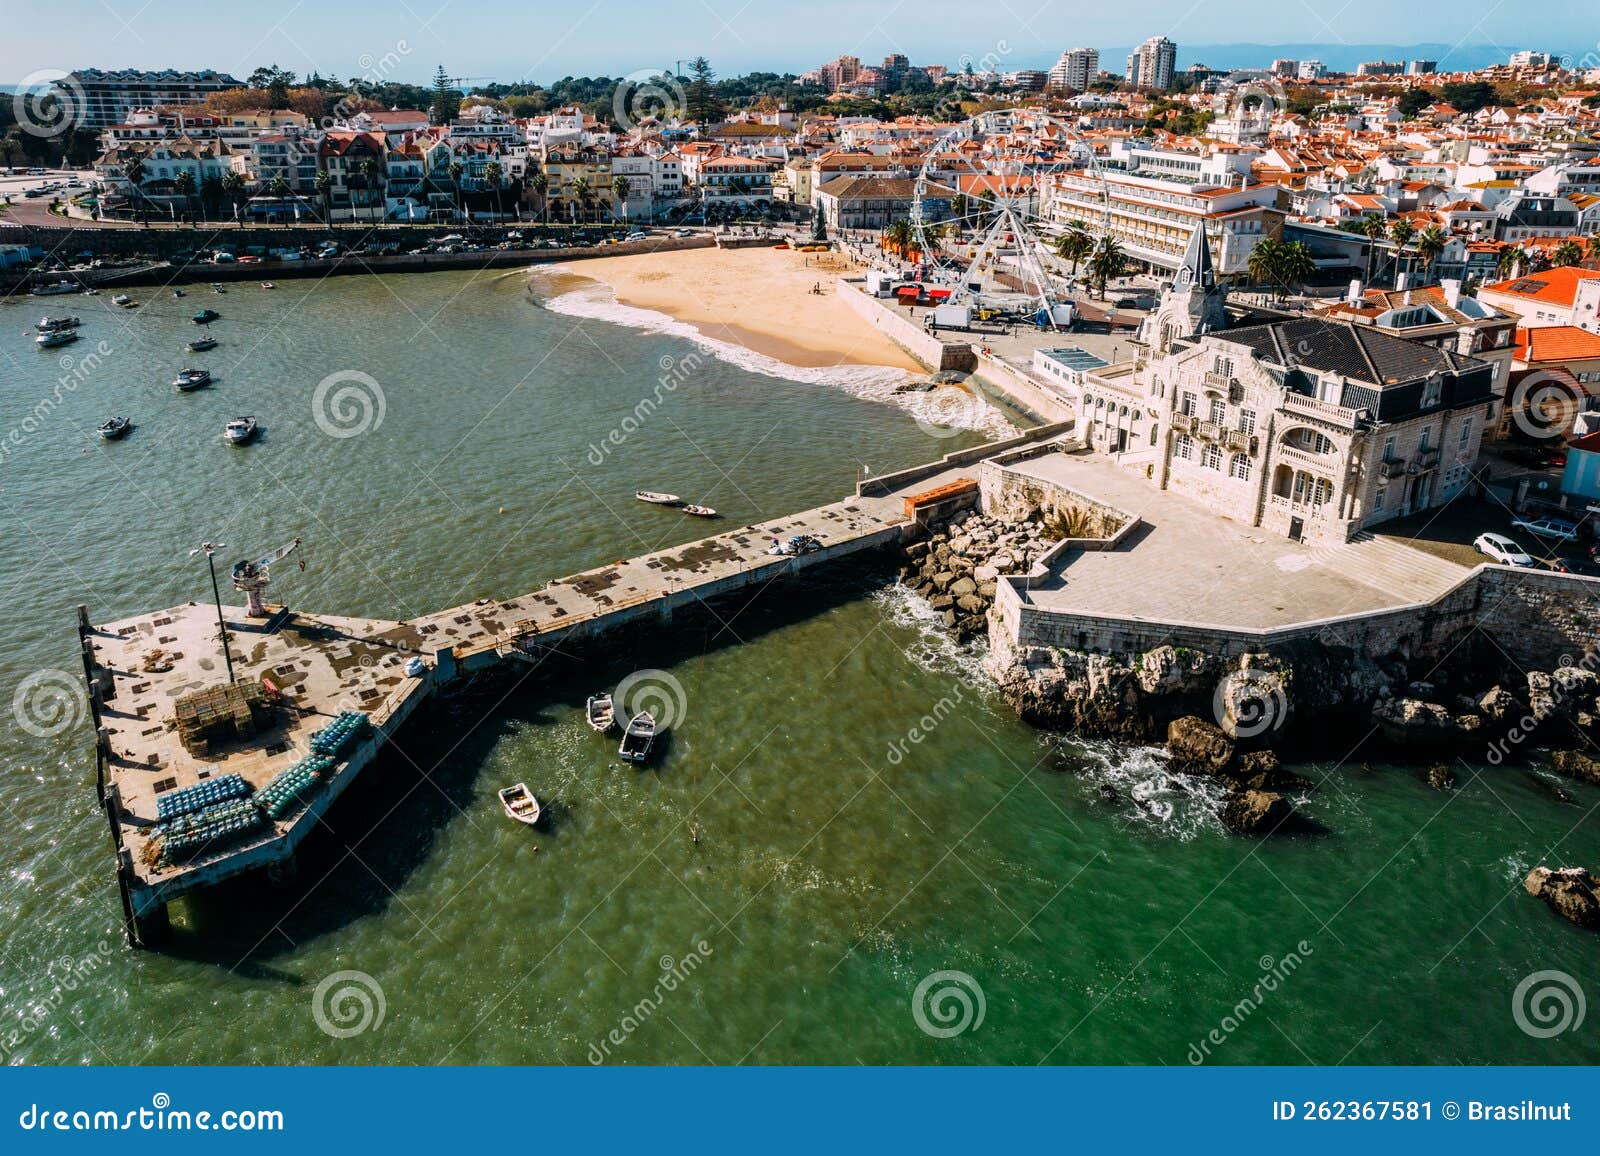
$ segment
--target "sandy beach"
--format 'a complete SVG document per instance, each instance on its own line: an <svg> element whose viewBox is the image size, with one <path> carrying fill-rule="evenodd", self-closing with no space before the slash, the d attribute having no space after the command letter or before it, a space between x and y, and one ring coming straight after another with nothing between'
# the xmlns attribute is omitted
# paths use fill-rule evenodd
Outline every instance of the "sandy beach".
<svg viewBox="0 0 1600 1156"><path fill-rule="evenodd" d="M725 250L712 248L589 259L560 266L561 272L609 284L621 304L657 311L692 325L711 337L741 345L770 357L798 366L883 365L925 375L926 368L863 320L835 294L834 281L844 267L838 256L767 248ZM818 257L830 260L833 267L816 265ZM811 292L820 283L822 294Z"/></svg>

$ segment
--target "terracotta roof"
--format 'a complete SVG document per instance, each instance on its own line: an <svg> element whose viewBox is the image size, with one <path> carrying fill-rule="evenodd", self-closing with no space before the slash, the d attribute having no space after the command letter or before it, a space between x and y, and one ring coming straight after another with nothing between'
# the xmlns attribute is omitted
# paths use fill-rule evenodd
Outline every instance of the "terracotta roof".
<svg viewBox="0 0 1600 1156"><path fill-rule="evenodd" d="M1600 277L1600 271L1569 267L1560 267L1485 286L1486 290L1553 304L1569 305L1573 303L1578 285L1583 281Z"/></svg>
<svg viewBox="0 0 1600 1156"><path fill-rule="evenodd" d="M1582 360L1600 359L1600 335L1572 326L1550 326L1529 329L1519 328L1516 333L1515 360L1529 364L1558 362L1563 363Z"/></svg>

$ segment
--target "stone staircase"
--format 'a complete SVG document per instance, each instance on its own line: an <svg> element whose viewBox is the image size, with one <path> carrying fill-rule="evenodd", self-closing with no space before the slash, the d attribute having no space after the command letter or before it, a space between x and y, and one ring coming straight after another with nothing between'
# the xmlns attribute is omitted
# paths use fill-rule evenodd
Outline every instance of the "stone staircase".
<svg viewBox="0 0 1600 1156"><path fill-rule="evenodd" d="M1468 568L1410 546L1395 538L1378 536L1363 530L1341 545L1312 548L1318 563L1355 581L1400 596L1408 602L1433 601L1469 574Z"/></svg>

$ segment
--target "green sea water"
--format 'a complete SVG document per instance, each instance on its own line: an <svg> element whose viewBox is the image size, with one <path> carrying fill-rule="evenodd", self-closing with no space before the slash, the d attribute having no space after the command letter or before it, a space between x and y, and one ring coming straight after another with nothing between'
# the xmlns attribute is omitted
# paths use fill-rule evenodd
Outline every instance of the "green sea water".
<svg viewBox="0 0 1600 1156"><path fill-rule="evenodd" d="M891 574L853 573L826 585L772 588L664 637L619 637L608 669L488 681L432 706L331 814L288 881L246 881L177 908L171 951L126 951L81 705L58 699L58 724L39 726L41 674L77 669L72 621L80 601L97 621L208 596L206 575L185 552L207 537L244 556L301 535L306 571L286 574L273 594L307 610L402 617L481 596L517 594L561 574L699 535L705 526L631 501L636 486L664 487L718 507L734 525L844 496L860 468L898 469L979 439L919 425L879 370L797 371L692 341L680 328L582 296L541 307L520 277L446 273L194 291L186 301L141 289L141 310L113 311L106 297L49 302L86 319L79 344L42 353L23 335L40 302L0 304L0 623L0 805L0 1057L20 1063L1425 1063L1593 1063L1600 1055L1594 1021L1550 1037L1513 996L1529 975L1556 970L1593 989L1596 942L1520 891L1529 866L1600 862L1595 789L1567 783L1563 799L1545 770L1457 766L1461 790L1433 792L1413 769L1366 764L1332 733L1306 806L1326 835L1251 843L1223 832L1213 788L1169 773L1157 751L1077 742L1024 727ZM664 756L646 770L626 769L582 721L583 696L641 668L682 691ZM318 420L317 383L344 370L377 384L331 437ZM533 833L504 821L494 791L517 780L533 786L552 812L548 829ZM189 356L190 313L218 307L220 349ZM222 444L221 424L241 412L258 416L265 436L244 451ZM204 359L217 386L181 397L167 384L176 368ZM138 425L124 443L99 443L91 427L113 413Z"/></svg>

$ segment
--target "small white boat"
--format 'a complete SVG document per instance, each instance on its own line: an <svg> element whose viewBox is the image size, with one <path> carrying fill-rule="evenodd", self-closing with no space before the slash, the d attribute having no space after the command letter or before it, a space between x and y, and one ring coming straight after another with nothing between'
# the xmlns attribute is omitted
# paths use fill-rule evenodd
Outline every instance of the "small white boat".
<svg viewBox="0 0 1600 1156"><path fill-rule="evenodd" d="M268 281L260 283L260 287L265 290L271 290L276 288L275 283Z"/></svg>
<svg viewBox="0 0 1600 1156"><path fill-rule="evenodd" d="M78 283L66 280L60 280L53 283L38 286L31 290L33 296L48 296L70 294L79 292L82 288Z"/></svg>
<svg viewBox="0 0 1600 1156"><path fill-rule="evenodd" d="M190 341L187 344L187 348L193 352L203 352L215 348L218 344L217 339L208 336L203 338Z"/></svg>
<svg viewBox="0 0 1600 1156"><path fill-rule="evenodd" d="M541 813L541 808L537 799L524 783L518 783L497 792L506 815L517 822L532 826L538 823Z"/></svg>
<svg viewBox="0 0 1600 1156"><path fill-rule="evenodd" d="M635 495L636 499L646 503L667 506L678 506L682 504L682 500L678 495L662 492L643 490L636 490Z"/></svg>
<svg viewBox="0 0 1600 1156"><path fill-rule="evenodd" d="M211 287L216 294L225 294L227 291L222 283L211 283Z"/></svg>
<svg viewBox="0 0 1600 1156"><path fill-rule="evenodd" d="M179 289L173 289L173 298L182 298L187 296L186 291Z"/></svg>
<svg viewBox="0 0 1600 1156"><path fill-rule="evenodd" d="M50 332L40 333L35 338L36 344L42 348L52 348L76 342L80 337L75 330L66 329Z"/></svg>
<svg viewBox="0 0 1600 1156"><path fill-rule="evenodd" d="M718 515L715 509L707 506L694 504L687 504L682 507L684 513L703 518L716 518Z"/></svg>
<svg viewBox="0 0 1600 1156"><path fill-rule="evenodd" d="M133 428L130 420L124 417L113 417L96 427L96 432L103 440L116 440L126 435Z"/></svg>
<svg viewBox="0 0 1600 1156"><path fill-rule="evenodd" d="M604 733L612 729L615 723L615 713L612 697L608 694L590 696L587 701L586 712L587 723L595 732Z"/></svg>
<svg viewBox="0 0 1600 1156"><path fill-rule="evenodd" d="M223 437L232 445L243 445L254 439L258 432L258 425L256 419L252 416L246 416L233 419L226 424Z"/></svg>
<svg viewBox="0 0 1600 1156"><path fill-rule="evenodd" d="M211 371L203 369L185 369L180 371L172 383L179 392L189 392L210 385L212 380Z"/></svg>
<svg viewBox="0 0 1600 1156"><path fill-rule="evenodd" d="M619 747L619 757L628 762L643 763L648 758L657 733L656 723L652 715L646 711L641 711L630 719Z"/></svg>
<svg viewBox="0 0 1600 1156"><path fill-rule="evenodd" d="M117 294L112 297L112 303L119 306L127 306L131 304L132 300L130 296L126 294Z"/></svg>

